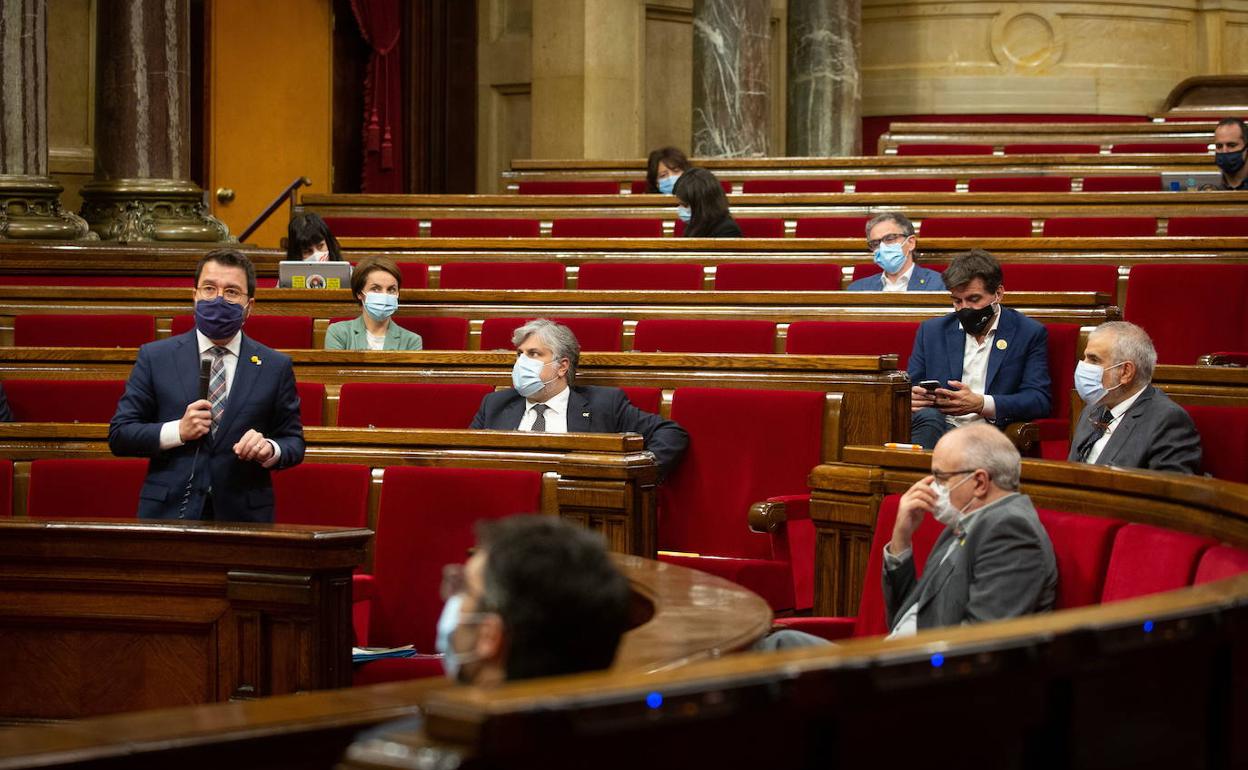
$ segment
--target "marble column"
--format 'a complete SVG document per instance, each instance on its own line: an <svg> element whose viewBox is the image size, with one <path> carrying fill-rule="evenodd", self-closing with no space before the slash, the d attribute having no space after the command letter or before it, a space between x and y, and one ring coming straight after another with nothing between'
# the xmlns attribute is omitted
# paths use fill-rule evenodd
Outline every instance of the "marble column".
<svg viewBox="0 0 1248 770"><path fill-rule="evenodd" d="M190 181L189 0L99 0L97 16L95 119L95 178L82 188L83 215L101 238L128 241L167 240L219 241L230 239L227 227L209 214L199 187Z"/></svg>
<svg viewBox="0 0 1248 770"><path fill-rule="evenodd" d="M788 69L786 145L789 156L836 156L861 154L861 100L860 55L861 0L788 0Z"/></svg>
<svg viewBox="0 0 1248 770"><path fill-rule="evenodd" d="M48 177L46 22L47 11L46 0L0 0L0 239L24 238L75 239L85 237L88 232L86 222L61 208L59 197L63 187Z"/></svg>
<svg viewBox="0 0 1248 770"><path fill-rule="evenodd" d="M768 151L770 104L770 0L694 0L693 145L693 154L702 157L737 157L766 155Z"/></svg>

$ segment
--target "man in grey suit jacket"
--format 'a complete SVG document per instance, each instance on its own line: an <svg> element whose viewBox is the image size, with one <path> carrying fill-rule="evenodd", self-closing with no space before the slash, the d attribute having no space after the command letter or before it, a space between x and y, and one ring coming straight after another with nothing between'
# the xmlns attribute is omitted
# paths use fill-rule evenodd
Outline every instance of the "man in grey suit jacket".
<svg viewBox="0 0 1248 770"><path fill-rule="evenodd" d="M939 440L932 455L932 474L917 482L902 496L891 541L884 550L883 591L892 637L907 636L924 629L1009 618L1052 609L1056 594L1057 572L1054 550L1030 500L1017 492L1021 467L1019 452L1002 432L987 424L976 423L952 430ZM917 577L911 547L913 535L929 511L946 526L932 550L921 578Z"/></svg>
<svg viewBox="0 0 1248 770"><path fill-rule="evenodd" d="M1201 473L1202 451L1200 436L1189 414L1150 383L1157 357L1151 340L1142 328L1127 322L1108 322L1097 327L1089 337L1082 360L1076 369L1075 386L1086 405L1075 428L1068 461L1194 474Z"/></svg>
<svg viewBox="0 0 1248 770"><path fill-rule="evenodd" d="M946 291L941 273L917 265L913 260L917 245L914 225L904 215L894 212L885 212L871 219L866 226L867 244L876 264L883 272L853 281L845 290L852 291Z"/></svg>

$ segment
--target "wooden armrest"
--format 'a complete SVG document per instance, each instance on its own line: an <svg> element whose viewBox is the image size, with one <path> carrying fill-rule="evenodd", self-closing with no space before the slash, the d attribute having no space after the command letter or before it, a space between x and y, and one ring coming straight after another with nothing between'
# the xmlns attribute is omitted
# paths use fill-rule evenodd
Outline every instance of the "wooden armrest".
<svg viewBox="0 0 1248 770"><path fill-rule="evenodd" d="M1005 429L1005 434L1017 448L1022 456L1029 457L1039 456L1040 427L1035 423L1029 422L1010 423Z"/></svg>
<svg viewBox="0 0 1248 770"><path fill-rule="evenodd" d="M749 526L752 532L767 534L775 531L787 521L787 506L785 502L770 500L752 504L749 509L748 516Z"/></svg>
<svg viewBox="0 0 1248 770"><path fill-rule="evenodd" d="M1201 365L1210 366L1222 366L1241 367L1248 366L1248 352L1220 352L1199 357L1198 363Z"/></svg>

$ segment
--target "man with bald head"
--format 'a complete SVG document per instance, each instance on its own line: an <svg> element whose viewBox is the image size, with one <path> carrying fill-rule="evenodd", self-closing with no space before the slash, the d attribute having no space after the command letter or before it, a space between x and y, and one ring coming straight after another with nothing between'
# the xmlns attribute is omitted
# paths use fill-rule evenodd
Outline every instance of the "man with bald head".
<svg viewBox="0 0 1248 770"><path fill-rule="evenodd" d="M892 537L884 552L883 590L892 638L912 635L919 630L1017 617L1053 608L1058 574L1052 545L1029 498L1018 493L1021 465L1019 452L999 429L981 421L946 432L932 453L931 474L913 485L902 497ZM921 579L916 577L911 540L928 512L946 527L933 546Z"/></svg>

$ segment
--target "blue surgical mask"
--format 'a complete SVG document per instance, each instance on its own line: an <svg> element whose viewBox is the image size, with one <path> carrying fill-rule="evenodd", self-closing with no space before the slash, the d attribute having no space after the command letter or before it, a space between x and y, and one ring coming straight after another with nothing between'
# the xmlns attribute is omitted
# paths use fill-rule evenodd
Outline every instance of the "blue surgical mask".
<svg viewBox="0 0 1248 770"><path fill-rule="evenodd" d="M363 305L370 317L379 322L389 319L396 312L398 305L398 296L379 292L370 292L365 294Z"/></svg>
<svg viewBox="0 0 1248 770"><path fill-rule="evenodd" d="M896 244L880 244L874 254L874 262L890 275L894 275L900 272L907 259L901 244Z"/></svg>
<svg viewBox="0 0 1248 770"><path fill-rule="evenodd" d="M1124 362L1105 368L1085 361L1079 361L1076 367L1074 378L1075 387L1081 399L1088 405L1093 405L1101 402L1110 391L1121 386L1121 382L1113 387L1106 389L1103 385L1103 375L1106 370L1122 366Z"/></svg>
<svg viewBox="0 0 1248 770"><path fill-rule="evenodd" d="M691 221L692 214L690 208L682 205L677 207L677 214L678 218L687 224Z"/></svg>
<svg viewBox="0 0 1248 770"><path fill-rule="evenodd" d="M537 359L524 356L518 356L513 367L512 377L513 385L519 394L527 398L537 394L549 383L541 378L542 369L554 362L543 362Z"/></svg>
<svg viewBox="0 0 1248 770"><path fill-rule="evenodd" d="M477 661L478 657L475 653L461 653L455 650L450 638L460 624L479 622L480 614L471 613L465 616L462 612L463 594L456 594L448 599L445 603L437 624L435 647L436 651L443 656L443 666L446 677L454 681L459 681L463 665Z"/></svg>
<svg viewBox="0 0 1248 770"><path fill-rule="evenodd" d="M227 340L232 338L241 328L245 320L246 309L244 305L230 302L222 296L218 296L211 300L200 300L196 302L194 312L196 328L211 340Z"/></svg>
<svg viewBox="0 0 1248 770"><path fill-rule="evenodd" d="M676 182L679 178L680 175L670 175L666 177L658 179L657 184L660 193L668 195L673 193Z"/></svg>

